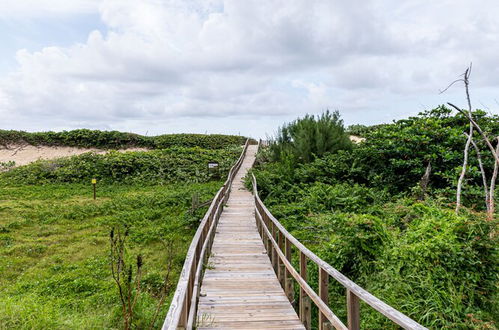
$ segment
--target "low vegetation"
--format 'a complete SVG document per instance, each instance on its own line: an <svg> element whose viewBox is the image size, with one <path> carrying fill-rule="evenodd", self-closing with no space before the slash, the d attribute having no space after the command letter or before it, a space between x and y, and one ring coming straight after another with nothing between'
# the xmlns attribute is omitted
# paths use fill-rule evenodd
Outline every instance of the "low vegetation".
<svg viewBox="0 0 499 330"><path fill-rule="evenodd" d="M12 169L0 176L0 183L15 184L72 183L81 183L90 182L91 177L107 183L115 182L150 184L161 184L173 182L205 182L213 178L220 178L220 174L227 173L240 153L241 147L230 147L222 149L204 149L197 147L190 148L180 147L148 151L123 152L112 151L106 154L86 153L81 155L51 160L39 160L28 165ZM216 171L209 171L207 162L217 162L219 165Z"/></svg>
<svg viewBox="0 0 499 330"><path fill-rule="evenodd" d="M168 258L174 258L172 283L176 283L189 244L196 227L197 220L202 217L203 209L190 213L192 194L199 194L201 201L209 200L220 187L221 182L213 181L208 183L174 184L165 186L151 185L98 185L97 200L93 200L91 186L80 184L51 184L40 186L28 186L4 187L0 191L0 328L11 329L74 329L121 328L122 318L118 292L111 275L109 255L109 235L111 228L129 225L128 257L133 259L140 253L144 259L142 284L144 289L136 304L135 327L144 328L148 326L156 307L160 286L167 268ZM161 240L172 240L176 243L174 253L170 256L166 254ZM168 304L160 312L164 318Z"/></svg>
<svg viewBox="0 0 499 330"><path fill-rule="evenodd" d="M41 161L0 173L0 329L112 329L133 328L140 329L159 328L163 321L189 245L196 228L206 209L200 206L211 199L222 184L230 167L240 154L239 138L232 140L198 140L194 136L178 136L178 144L165 149L142 152L110 153L103 155L89 153L57 160ZM126 241L113 253L111 248L120 230ZM77 145L89 147L123 146L107 142L97 145L87 145L81 137ZM93 200L91 178L97 178L97 199ZM218 171L208 171L208 161L219 162ZM127 266L126 272L116 263L116 251L121 257L119 264ZM120 279L113 278L111 255L114 261L114 276L120 271ZM125 301L121 300L117 284L122 286ZM206 149L195 144L200 141L211 145ZM166 138L164 143L173 143Z"/></svg>
<svg viewBox="0 0 499 330"><path fill-rule="evenodd" d="M161 149L173 147L198 147L206 149L217 149L233 145L241 145L245 143L246 138L241 136L210 134L212 135L196 134L170 134L155 136L145 136L137 134L115 131L106 131L83 129L58 132L37 132L33 133L21 131L9 130L0 130L0 146L6 147L13 144L21 144L55 146L66 146L88 148L111 149L118 149L134 147L140 147L152 149Z"/></svg>
<svg viewBox="0 0 499 330"><path fill-rule="evenodd" d="M411 118L362 130L365 141L348 148L342 148L311 157L302 153L275 154L282 142L279 138L259 154L255 172L261 195L272 213L303 243L335 268L392 306L430 328L464 329L469 328L494 329L499 321L498 288L497 218L487 221L481 177L476 158L470 157L471 169L467 175L463 193L465 207L457 216L454 209L456 184L462 161L462 151L466 138L463 134L469 128L467 118L442 107ZM367 306L362 306L362 329L384 329L393 327L391 322ZM474 114L481 126L492 136L499 135L499 118L477 110ZM333 285L330 299L333 310L346 320L344 288ZM428 188L421 199L420 182L429 161L432 165ZM485 171L490 174L493 168L493 158L483 154ZM317 283L317 273L312 273L310 282ZM484 149L482 142L476 137L477 143ZM286 143L299 143L298 138ZM332 124L342 125L336 118Z"/></svg>

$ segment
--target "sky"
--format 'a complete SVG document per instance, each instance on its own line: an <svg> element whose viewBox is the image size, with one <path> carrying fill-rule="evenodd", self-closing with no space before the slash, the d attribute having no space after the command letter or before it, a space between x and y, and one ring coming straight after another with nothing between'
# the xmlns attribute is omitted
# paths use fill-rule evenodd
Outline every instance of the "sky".
<svg viewBox="0 0 499 330"><path fill-rule="evenodd" d="M1 0L0 8L0 128L39 131L85 128L128 131L150 135L170 133L206 133L239 134L258 138L274 134L278 126L306 114L319 114L328 109L339 111L346 124L376 124L404 118L448 102L466 106L463 85L457 84L444 93L440 93L448 84L459 78L469 64L473 63L470 88L473 106L499 115L499 0L404 0L350 0L90 0Z"/></svg>

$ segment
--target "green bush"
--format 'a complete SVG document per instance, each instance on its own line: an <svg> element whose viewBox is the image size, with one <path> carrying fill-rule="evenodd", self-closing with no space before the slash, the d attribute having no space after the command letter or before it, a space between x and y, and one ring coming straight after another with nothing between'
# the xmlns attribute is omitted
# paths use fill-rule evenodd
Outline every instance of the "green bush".
<svg viewBox="0 0 499 330"><path fill-rule="evenodd" d="M344 129L342 120L341 120L337 111L333 113L327 111L320 116L307 115L279 128L275 141L271 141L270 150L274 160L290 159L294 164L299 163L307 163L318 157L320 157L327 153L333 153L339 150L350 149L352 144Z"/></svg>
<svg viewBox="0 0 499 330"><path fill-rule="evenodd" d="M150 137L132 133L113 131L106 131L83 129L58 132L37 132L33 133L21 131L7 130L0 130L0 146L7 146L13 144L22 144L56 146L64 146L88 148L113 149L117 149L135 147L140 147L152 149L160 149L174 147L200 147L206 149L217 149L231 146L244 144L246 138L241 136L226 135L182 134L168 134Z"/></svg>
<svg viewBox="0 0 499 330"><path fill-rule="evenodd" d="M499 267L497 220L488 221L483 211L484 201L482 183L474 149L470 150L470 166L463 191L464 206L459 216L455 215L453 203L457 178L461 169L466 132L469 127L468 120L459 114L454 115L443 106L411 118L373 127L352 127L361 132L367 140L353 147L314 157L308 162L295 162L293 152L283 153L283 157L271 158L272 148L259 154L257 165L253 172L257 178L260 195L270 210L296 238L334 267L385 302L429 328L466 329L474 328L495 329L499 320L498 289L499 278L497 274ZM392 322L366 305L361 305L362 329L397 329ZM345 289L331 280L329 301L335 313L345 321ZM492 136L499 136L499 117L475 110L474 116L482 128ZM414 191L426 169L428 162L432 165L429 192L425 201L415 201ZM474 136L480 148L487 174L490 179L494 161L480 137ZM312 267L309 276L311 286L317 289L317 269Z"/></svg>
<svg viewBox="0 0 499 330"><path fill-rule="evenodd" d="M196 134L171 134L167 135L161 135L152 137L153 143L153 147L157 149L161 149L180 146L185 147L198 147L206 149L220 149L228 146L241 145L245 144L246 138L241 136L225 135L220 135L214 134L210 135Z"/></svg>
<svg viewBox="0 0 499 330"><path fill-rule="evenodd" d="M449 109L442 106L433 110L422 113L415 117L397 121L388 125L382 125L366 134L366 141L358 145L351 154L351 168L341 175L360 183L367 183L372 186L385 187L393 193L406 192L418 183L425 172L427 164L431 161L432 171L430 178L430 184L433 189L444 189L448 187L455 187L463 159L463 150L466 138L463 133L468 131L469 127L468 120L460 114L453 115ZM487 116L483 111L475 111L474 116L483 129L492 136L499 136L499 116ZM481 176L479 172L476 154L472 147L470 151L470 168L467 175L467 186L476 186L481 184ZM490 179L493 166L493 159L481 137L476 136L475 140L481 149L485 168Z"/></svg>
<svg viewBox="0 0 499 330"><path fill-rule="evenodd" d="M167 149L142 152L122 152L113 151L106 154L86 153L81 155L51 160L41 160L0 174L0 182L9 183L39 184L44 183L87 183L93 178L106 182L118 182L152 184L172 182L205 182L214 178L224 177L241 152L241 147L209 150L196 147L190 148L177 147ZM211 161L219 162L219 168L217 172L209 172L207 164Z"/></svg>
<svg viewBox="0 0 499 330"><path fill-rule="evenodd" d="M486 221L482 215L467 214L463 216L456 216L453 211L431 203L415 203L407 206L397 205L393 215L389 208L384 214L384 220L391 229L390 241L378 255L374 272L364 275L368 289L394 307L400 309L430 328L492 328L499 315L497 309L497 292L499 257L497 250L497 235L493 232L498 223ZM377 323L382 321L377 317Z"/></svg>

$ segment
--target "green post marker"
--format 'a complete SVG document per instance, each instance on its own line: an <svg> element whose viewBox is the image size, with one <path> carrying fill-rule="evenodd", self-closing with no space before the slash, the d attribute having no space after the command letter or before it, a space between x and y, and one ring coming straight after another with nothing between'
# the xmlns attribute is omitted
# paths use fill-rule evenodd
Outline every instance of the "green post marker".
<svg viewBox="0 0 499 330"><path fill-rule="evenodd" d="M96 179L92 179L92 182L91 180L93 187L93 197L95 201L96 199L96 184L97 180Z"/></svg>

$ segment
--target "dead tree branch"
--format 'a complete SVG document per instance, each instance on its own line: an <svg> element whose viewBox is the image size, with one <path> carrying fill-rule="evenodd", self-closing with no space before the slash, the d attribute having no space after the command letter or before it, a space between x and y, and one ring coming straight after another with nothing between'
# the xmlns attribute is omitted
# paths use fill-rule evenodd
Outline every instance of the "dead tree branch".
<svg viewBox="0 0 499 330"><path fill-rule="evenodd" d="M456 207L455 211L457 215L461 205L461 199L462 187L464 180L467 168L468 160L469 149L472 138L473 132L473 126L470 122L469 134L465 146L463 159L463 163L461 173L459 177L456 192ZM469 90L469 77L471 68L471 64L470 67L465 71L464 76L462 80L464 82L466 93L467 100L469 109L468 110L471 118L472 110L470 97Z"/></svg>
<svg viewBox="0 0 499 330"><path fill-rule="evenodd" d="M495 202L494 198L495 192L495 187L498 174L499 170L499 162L495 161L494 164L494 168L493 173L490 184L489 196L490 206L488 210L488 220L493 220L494 215L495 211ZM499 154L499 137L496 138L497 143L495 151L496 151L496 154Z"/></svg>
<svg viewBox="0 0 499 330"><path fill-rule="evenodd" d="M489 192L486 175L483 165L481 154L479 148L473 139L474 138L471 138L471 142L474 148L477 155L478 162L483 182L483 186L484 190L486 207L487 211L489 211L490 205ZM465 135L469 138L468 134L464 133Z"/></svg>
<svg viewBox="0 0 499 330"><path fill-rule="evenodd" d="M469 149L471 141L471 135L473 131L472 125L470 129L470 134L469 134L465 145L464 152L463 163L462 168L458 181L456 193L456 206L455 210L456 214L458 213L461 205L461 197L462 187L464 180L467 168L468 161L468 157Z"/></svg>
<svg viewBox="0 0 499 330"><path fill-rule="evenodd" d="M430 180L431 168L431 162L429 161L426 168L425 173L421 179L420 184L420 195L418 198L420 201L424 200L425 198L426 191Z"/></svg>
<svg viewBox="0 0 499 330"><path fill-rule="evenodd" d="M499 157L495 149L491 143L490 140L480 127L472 117L464 111L458 107L451 103L447 103L447 104L466 116L471 123L476 129L480 134L486 143L488 147L493 155L497 163L498 161L499 163Z"/></svg>

